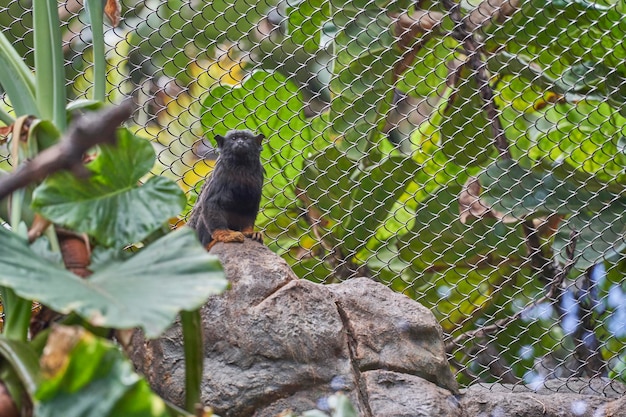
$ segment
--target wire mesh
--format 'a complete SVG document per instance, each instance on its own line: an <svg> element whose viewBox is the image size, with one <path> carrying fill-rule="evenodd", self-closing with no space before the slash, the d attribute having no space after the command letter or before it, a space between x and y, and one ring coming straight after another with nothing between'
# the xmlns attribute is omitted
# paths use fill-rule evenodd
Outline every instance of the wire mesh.
<svg viewBox="0 0 626 417"><path fill-rule="evenodd" d="M433 311L444 329L449 359L461 383L490 382L541 384L552 378L563 383L574 377L606 377L594 390L608 389L610 379L625 380L626 305L624 253L626 161L626 63L624 3L611 0L575 1L494 0L453 2L353 0L349 1L121 0L121 24L107 28L107 98L114 103L131 94L141 104L131 126L140 135L152 140L158 156L154 173L174 178L189 195L189 210L217 155L212 136L240 127L263 133L267 138L262 155L266 174L263 203L256 226L264 232L266 245L286 259L300 277L326 284L365 275L424 304ZM59 3L69 92L74 99L88 99L93 76L91 38L86 12L79 0ZM31 67L32 63L32 14L27 0L0 1L0 26ZM8 162L8 149L1 148L0 165Z"/></svg>

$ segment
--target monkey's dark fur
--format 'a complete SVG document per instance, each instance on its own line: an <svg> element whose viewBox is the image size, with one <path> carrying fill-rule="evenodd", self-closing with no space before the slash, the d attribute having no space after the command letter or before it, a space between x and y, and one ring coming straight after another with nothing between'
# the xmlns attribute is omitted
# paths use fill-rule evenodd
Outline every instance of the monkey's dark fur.
<svg viewBox="0 0 626 417"><path fill-rule="evenodd" d="M216 242L243 242L244 236L252 238L262 243L262 235L258 232L254 232L254 225L260 204L264 174L260 159L261 143L264 138L262 134L255 136L252 132L245 130L234 130L228 132L224 137L217 135L215 138L220 152L215 167L203 187L196 203L191 212L188 224L191 228L195 229L202 244L209 250Z"/></svg>

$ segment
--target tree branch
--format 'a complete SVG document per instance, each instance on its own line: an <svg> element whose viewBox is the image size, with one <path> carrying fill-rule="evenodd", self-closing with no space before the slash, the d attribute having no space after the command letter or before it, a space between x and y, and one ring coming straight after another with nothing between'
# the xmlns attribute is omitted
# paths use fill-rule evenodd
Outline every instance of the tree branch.
<svg viewBox="0 0 626 417"><path fill-rule="evenodd" d="M512 15L519 8L520 0L483 0L476 8L465 17L465 26L468 31L473 32L479 29L481 29L493 23L502 23L507 17Z"/></svg>
<svg viewBox="0 0 626 417"><path fill-rule="evenodd" d="M61 170L70 170L79 176L87 173L82 160L85 152L94 146L100 144L116 144L116 128L132 115L133 106L130 100L119 106L111 107L101 111L85 115L72 124L67 132L62 138L59 143L43 151L33 159L27 162L10 175L0 180L0 201L15 191L26 186L31 183L41 181L47 176Z"/></svg>
<svg viewBox="0 0 626 417"><path fill-rule="evenodd" d="M538 299L528 304L522 309L510 316L498 320L492 324L480 327L480 328L465 332L453 339L450 343L446 344L446 351L450 354L454 348L469 339L484 337L498 330L503 329L521 317L525 313L532 308L542 303L549 301L553 301L559 297L562 290L562 286L563 282L575 264L576 263L575 252L577 237L577 233L573 232L570 235L570 242L566 249L568 260L555 276L546 294Z"/></svg>
<svg viewBox="0 0 626 417"><path fill-rule="evenodd" d="M494 101L494 94L489 82L489 78L485 64L481 58L481 49L474 37L474 33L469 30L467 26L467 20L462 18L460 10L460 5L452 0L443 0L444 7L449 10L451 19L455 24L453 31L453 36L462 44L468 55L468 63L470 67L474 72L480 96L484 103L485 108L494 140L494 145L498 151L501 159L511 159L508 142L505 135L502 125L499 119L499 112Z"/></svg>

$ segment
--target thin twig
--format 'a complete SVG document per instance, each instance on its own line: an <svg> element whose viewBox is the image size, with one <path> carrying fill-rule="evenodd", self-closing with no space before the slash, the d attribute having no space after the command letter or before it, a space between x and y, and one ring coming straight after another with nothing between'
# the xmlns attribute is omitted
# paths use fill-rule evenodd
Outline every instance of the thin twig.
<svg viewBox="0 0 626 417"><path fill-rule="evenodd" d="M98 144L116 144L116 130L118 126L131 116L134 107L130 100L118 106L108 108L104 110L86 115L76 121L62 138L59 143L43 151L34 158L18 168L15 172L0 180L0 201L15 191L26 186L31 183L40 181L52 173L63 170L70 170L79 175L85 175L86 171L83 164L83 156L86 151Z"/></svg>
<svg viewBox="0 0 626 417"><path fill-rule="evenodd" d="M598 300L594 296L594 292L593 285L597 285L590 280L590 270L588 270L579 281L581 283L575 291L575 295L579 308L579 322L573 335L576 343L575 351L577 359L581 361L583 365L581 371L584 370L588 377L606 376L606 365L602 357L600 350L600 344L596 336L595 321L593 315L593 309ZM588 297L588 302L585 302L585 296Z"/></svg>
<svg viewBox="0 0 626 417"><path fill-rule="evenodd" d="M539 230L534 225L533 220L529 219L522 223L522 229L524 233L528 256L530 257L532 271L546 282L553 282L555 276L557 272L556 266L552 260L545 255L541 247L540 234Z"/></svg>
<svg viewBox="0 0 626 417"><path fill-rule="evenodd" d="M461 17L460 5L452 0L443 0L444 7L449 10L450 18L454 23L453 36L462 44L468 55L468 61L469 67L473 70L481 99L483 100L485 109L494 140L494 145L498 151L501 159L506 160L511 159L508 142L506 138L505 133L499 118L499 111L495 105L493 90L490 85L486 66L481 57L481 48L476 40L474 36L474 32L470 32L467 27L467 21Z"/></svg>

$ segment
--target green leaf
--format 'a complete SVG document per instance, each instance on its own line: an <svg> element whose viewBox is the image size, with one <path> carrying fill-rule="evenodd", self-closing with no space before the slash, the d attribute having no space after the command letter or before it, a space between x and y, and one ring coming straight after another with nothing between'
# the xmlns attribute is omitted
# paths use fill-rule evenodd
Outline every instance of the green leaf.
<svg viewBox="0 0 626 417"><path fill-rule="evenodd" d="M614 194L606 191L590 192L567 180L562 180L550 173L544 172L535 173L522 168L515 161L499 161L491 166L478 178L484 190L480 197L493 208L505 214L512 214L520 219L545 214L559 213L570 218L561 222L553 244L553 249L561 263L567 262L566 248L571 240L570 233L574 232L578 235L575 256L577 269L585 270L603 259L611 258L626 248L623 237L626 232L626 198L615 198Z"/></svg>
<svg viewBox="0 0 626 417"><path fill-rule="evenodd" d="M33 137L36 138L36 145L39 152L40 152L56 144L59 140L61 135L59 131L52 122L45 120L35 119L30 126L29 133L29 141L33 142Z"/></svg>
<svg viewBox="0 0 626 417"><path fill-rule="evenodd" d="M36 96L42 119L52 120L56 127L62 132L66 130L66 84L64 62L61 40L61 27L58 15L58 5L56 0L38 0L33 2L34 49L35 61Z"/></svg>
<svg viewBox="0 0 626 417"><path fill-rule="evenodd" d="M608 97L609 101L615 108L619 109L621 116L626 117L626 68L623 73L619 71L612 71L606 75L606 86L608 93Z"/></svg>
<svg viewBox="0 0 626 417"><path fill-rule="evenodd" d="M415 216L415 223L411 232L402 237L399 246L401 259L412 264L416 271L425 271L441 269L447 270L478 255L501 252L513 257L517 251L524 250L521 238L518 232L510 226L491 219L464 224L460 220L458 204L458 197L461 191L461 186L453 185L435 191L419 204Z"/></svg>
<svg viewBox="0 0 626 417"><path fill-rule="evenodd" d="M448 71L447 62L451 60L455 55L455 50L458 46L458 42L450 36L442 37L436 37L427 41L419 50L413 63L402 75L398 83L398 88L402 91L410 95L419 99L426 97L437 95L437 92L444 86L448 76Z"/></svg>
<svg viewBox="0 0 626 417"><path fill-rule="evenodd" d="M17 116L30 115L38 115L39 113L35 99L34 93L35 89L35 77L22 60L4 34L0 31L0 84L9 97L12 106Z"/></svg>
<svg viewBox="0 0 626 417"><path fill-rule="evenodd" d="M334 64L334 75L330 85L332 97L330 112L330 118L334 131L343 138L339 143L342 149L348 152L353 159L359 159L364 155L369 155L377 149L376 143L383 137L381 131L384 121L390 111L394 90L393 68L400 57L399 51L394 46L395 38L391 31L392 23L391 18L377 10L360 13L356 18L348 22L335 38L335 48L338 52Z"/></svg>
<svg viewBox="0 0 626 417"><path fill-rule="evenodd" d="M359 13L366 11L374 11L378 13L382 10L389 12L394 12L403 11L411 5L411 1L405 0L354 0L348 1L332 0L331 3L335 11L339 10L340 14Z"/></svg>
<svg viewBox="0 0 626 417"><path fill-rule="evenodd" d="M84 99L77 99L77 100L70 101L66 107L67 112L72 112L82 110L84 109L92 111L100 110L104 107L104 103L96 100Z"/></svg>
<svg viewBox="0 0 626 417"><path fill-rule="evenodd" d="M443 145L443 151L455 165L464 166L475 166L486 160L492 151L493 135L490 128L491 124L483 109L485 105L480 95L475 77L469 71L463 70L457 93L452 95L444 111L444 116L440 128Z"/></svg>
<svg viewBox="0 0 626 417"><path fill-rule="evenodd" d="M547 172L532 172L523 168L516 162L512 160L503 160L491 164L486 171L479 176L479 181L483 190L480 197L495 210L522 219L530 215L559 213L569 214L580 209L584 204L588 204L590 208L602 208L602 203L598 204L598 195L579 188L567 181L562 180ZM604 192L603 197L609 197Z"/></svg>
<svg viewBox="0 0 626 417"><path fill-rule="evenodd" d="M577 48L573 53L581 53L581 57L594 61L598 61L610 68L617 68L622 74L626 73L626 47L623 41L625 19L624 14L618 11L617 5L614 6L589 23L580 26L579 31L579 36L569 39L577 39L577 42L572 46ZM570 47L569 44L564 44L564 47Z"/></svg>
<svg viewBox="0 0 626 417"><path fill-rule="evenodd" d="M90 27L92 35L92 49L94 77L93 84L93 100L104 101L106 92L106 71L105 46L103 22L104 2L101 0L86 0L84 3L89 15Z"/></svg>
<svg viewBox="0 0 626 417"><path fill-rule="evenodd" d="M316 155L305 171L300 181L300 185L312 203L321 213L325 218L338 222L338 228L342 221L346 221L352 203L349 199L355 183L352 177L356 172L358 164L349 158L334 145L330 145L323 151Z"/></svg>
<svg viewBox="0 0 626 417"><path fill-rule="evenodd" d="M487 60L488 69L494 74L499 74L500 76L509 75L516 77L520 77L524 78L533 84L545 90L548 90L559 86L555 86L556 81L552 78L536 63L530 61L527 57L522 54L514 54L502 49L497 53L490 56ZM564 92L557 89L557 92ZM507 88L503 86L500 88Z"/></svg>
<svg viewBox="0 0 626 417"><path fill-rule="evenodd" d="M82 329L65 327L60 326L52 331L42 360L44 372L44 378L39 387L36 395L35 414L40 417L57 417L61 410L65 417L109 417L119 416L164 417L169 416L166 405L163 400L151 391L147 382L134 372L133 365L123 355L119 348L112 343L96 337Z"/></svg>
<svg viewBox="0 0 626 417"><path fill-rule="evenodd" d="M626 243L623 238L626 233L626 199L622 198L611 202L599 212L581 211L576 213L561 224L554 240L552 248L558 259L563 264L567 262L566 248L572 240L570 235L573 231L577 237L574 258L576 262L575 266L578 270L585 271L602 260L615 260L626 247Z"/></svg>
<svg viewBox="0 0 626 417"><path fill-rule="evenodd" d="M20 297L36 300L61 313L75 312L96 326L122 328L142 327L148 337L156 337L170 325L179 311L197 309L209 296L224 291L227 285L217 259L209 255L199 243L193 231L187 228L180 229L156 241L125 262L111 264L95 273L86 279L82 279L66 270L39 257L29 248L26 242L0 226L0 240L2 247L0 254L0 285L11 287Z"/></svg>
<svg viewBox="0 0 626 417"><path fill-rule="evenodd" d="M35 392L39 379L39 367L38 358L36 354L28 343L20 341L7 339L6 337L0 335L0 355L4 361L8 362L18 377L27 393L32 396Z"/></svg>
<svg viewBox="0 0 626 417"><path fill-rule="evenodd" d="M598 84L604 80L609 72L606 67L601 64L597 65L591 61L586 61L573 66L564 71L559 80L557 80L557 91L564 92L588 92L594 88Z"/></svg>
<svg viewBox="0 0 626 417"><path fill-rule="evenodd" d="M288 17L288 28L291 39L297 44L303 46L304 51L310 54L314 54L322 48L321 41L324 24L331 19L330 8L330 2L327 0L320 2L313 2L306 0L296 0L288 3L287 11Z"/></svg>
<svg viewBox="0 0 626 417"><path fill-rule="evenodd" d="M503 287L503 282L512 277L518 271L516 267L505 265L495 266L487 263L480 267L470 267L459 266L432 274L432 281L428 283L424 291L420 291L417 301L431 308L446 332L451 333L474 325L473 321L467 319L478 315L494 302Z"/></svg>
<svg viewBox="0 0 626 417"><path fill-rule="evenodd" d="M92 174L88 179L79 179L69 172L60 172L48 178L34 193L33 207L44 216L53 222L90 235L103 245L118 248L137 242L149 235L168 219L176 215L185 207L185 195L174 182L164 177L151 177L142 186L138 185L140 178L149 172L155 160L155 153L150 143L133 135L126 129L121 129L118 134L117 146L102 146L98 157L86 166Z"/></svg>
<svg viewBox="0 0 626 417"><path fill-rule="evenodd" d="M368 240L374 236L378 228L389 216L390 210L403 193L407 185L415 175L420 167L413 159L401 156L392 156L385 159L379 164L363 172L357 183L352 189L351 196L353 207L344 227L340 229L345 237L344 247L352 253L356 253L366 246Z"/></svg>
<svg viewBox="0 0 626 417"><path fill-rule="evenodd" d="M528 151L528 156L539 163L547 170L564 173L559 176L577 178L586 190L590 190L593 183L599 183L601 188L607 186L623 191L626 180L626 159L619 149L619 140L623 135L623 127L626 121L615 109L605 102L582 101L576 104L567 103L549 107L535 122L533 127L526 132L532 144Z"/></svg>

